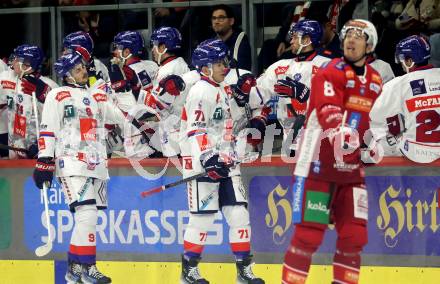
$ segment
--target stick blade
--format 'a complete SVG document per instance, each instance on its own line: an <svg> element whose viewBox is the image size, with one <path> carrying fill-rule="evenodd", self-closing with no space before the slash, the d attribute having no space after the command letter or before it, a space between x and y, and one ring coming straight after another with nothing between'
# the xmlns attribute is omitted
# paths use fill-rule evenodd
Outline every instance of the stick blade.
<svg viewBox="0 0 440 284"><path fill-rule="evenodd" d="M50 240L49 242L37 248L36 247L35 253L38 257L42 257L48 254L52 249L52 243Z"/></svg>
<svg viewBox="0 0 440 284"><path fill-rule="evenodd" d="M141 192L141 197L144 198L151 195L155 193L161 192L163 190L163 186L158 186L160 187L153 188L153 189Z"/></svg>

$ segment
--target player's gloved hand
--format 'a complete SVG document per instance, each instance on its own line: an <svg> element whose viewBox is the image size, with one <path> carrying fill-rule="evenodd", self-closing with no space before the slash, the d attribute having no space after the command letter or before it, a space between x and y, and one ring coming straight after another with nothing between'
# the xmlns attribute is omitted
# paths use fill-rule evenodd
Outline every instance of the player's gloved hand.
<svg viewBox="0 0 440 284"><path fill-rule="evenodd" d="M130 87L128 82L125 77L123 72L120 67L116 64L112 64L110 67L109 71L109 75L111 83L111 86L114 91L118 93L121 92L126 92L130 90Z"/></svg>
<svg viewBox="0 0 440 284"><path fill-rule="evenodd" d="M264 118L260 117L254 117L256 118L252 118L249 122L249 128L254 130L250 132L247 136L247 143L248 143L255 147L256 146L261 142L264 138L266 127L266 122Z"/></svg>
<svg viewBox="0 0 440 284"><path fill-rule="evenodd" d="M48 183L50 187L55 169L55 162L53 158L49 157L41 157L43 158L38 158L37 161L33 174L33 176L35 183L38 188L42 189L44 183Z"/></svg>
<svg viewBox="0 0 440 284"><path fill-rule="evenodd" d="M129 87L129 90L131 90L136 100L137 100L142 86L140 85L147 85L152 81L146 72L146 71L139 73L139 76L141 76L145 78L140 78L143 82L139 83L138 77L133 69L127 65L123 65L125 66L121 67Z"/></svg>
<svg viewBox="0 0 440 284"><path fill-rule="evenodd" d="M228 177L229 173L229 169L226 163L220 161L219 156L220 155L212 153L203 158L204 159L200 162L207 173L209 178L215 181L215 180L219 180L219 179Z"/></svg>
<svg viewBox="0 0 440 284"><path fill-rule="evenodd" d="M290 97L295 99L301 103L303 103L307 101L310 95L310 89L302 83L294 80L289 77L286 77L286 79L281 79L276 82L278 83L274 85L274 91L280 95L283 96Z"/></svg>
<svg viewBox="0 0 440 284"><path fill-rule="evenodd" d="M179 96L181 92L185 89L185 83L181 77L177 75L171 74L173 75L169 75L164 78L159 82L159 86L163 89L160 95L162 95L164 91L174 96Z"/></svg>
<svg viewBox="0 0 440 284"><path fill-rule="evenodd" d="M22 92L25 94L32 95L33 91L34 92L36 97L39 102L44 103L46 95L50 89L48 85L41 80L39 75L36 76L32 75L25 75L22 79L21 88L22 86Z"/></svg>
<svg viewBox="0 0 440 284"><path fill-rule="evenodd" d="M347 125L340 125L336 128L330 130L328 137L330 142L333 146L334 150L334 154L336 161L352 164L359 163L360 159L360 143L359 136L358 132L354 129Z"/></svg>
<svg viewBox="0 0 440 284"><path fill-rule="evenodd" d="M38 145L36 144L32 144L28 149L28 153L27 151L26 155L28 159L33 159L37 158L38 152L39 152Z"/></svg>
<svg viewBox="0 0 440 284"><path fill-rule="evenodd" d="M238 79L237 83L231 86L232 88L233 96L236 101L238 106L240 107L244 107L247 102L248 104L249 100L249 95L252 87L256 86L256 80L255 76L249 73L241 75Z"/></svg>

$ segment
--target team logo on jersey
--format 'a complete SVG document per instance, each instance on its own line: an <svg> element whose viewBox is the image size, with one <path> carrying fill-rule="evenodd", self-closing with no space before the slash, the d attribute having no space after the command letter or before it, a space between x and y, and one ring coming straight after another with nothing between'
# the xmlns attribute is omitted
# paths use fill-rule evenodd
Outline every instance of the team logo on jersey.
<svg viewBox="0 0 440 284"><path fill-rule="evenodd" d="M7 105L9 109L12 109L14 103L14 99L12 97L8 96L7 97Z"/></svg>
<svg viewBox="0 0 440 284"><path fill-rule="evenodd" d="M294 80L296 81L300 81L302 77L303 76L299 73L296 73L293 77Z"/></svg>
<svg viewBox="0 0 440 284"><path fill-rule="evenodd" d="M93 95L93 97L95 100L95 101L99 102L103 102L107 101L107 96L105 94L97 93Z"/></svg>
<svg viewBox="0 0 440 284"><path fill-rule="evenodd" d="M376 83L381 84L382 80L380 76L376 74L373 74L372 77L372 81Z"/></svg>
<svg viewBox="0 0 440 284"><path fill-rule="evenodd" d="M1 83L2 88L5 89L10 89L15 90L16 83L9 81L2 80Z"/></svg>
<svg viewBox="0 0 440 284"><path fill-rule="evenodd" d="M373 104L373 100L372 99L358 96L353 95L349 97L345 105L347 108L360 111L363 112L368 112L370 111Z"/></svg>
<svg viewBox="0 0 440 284"><path fill-rule="evenodd" d="M349 117L348 122L351 128L356 129L358 128L360 120L361 120L361 114L357 112L352 112Z"/></svg>
<svg viewBox="0 0 440 284"><path fill-rule="evenodd" d="M64 168L64 161L65 160L61 159L59 161L59 166L60 168Z"/></svg>
<svg viewBox="0 0 440 284"><path fill-rule="evenodd" d="M223 117L223 112L222 108L218 107L214 112L213 117L214 120L221 120Z"/></svg>
<svg viewBox="0 0 440 284"><path fill-rule="evenodd" d="M346 88L354 88L355 86L355 81L353 80L347 80L346 84Z"/></svg>
<svg viewBox="0 0 440 284"><path fill-rule="evenodd" d="M355 75L354 71L350 70L347 70L345 73L347 79L354 79Z"/></svg>
<svg viewBox="0 0 440 284"><path fill-rule="evenodd" d="M90 105L90 100L86 97L84 98L83 99L83 103L88 106Z"/></svg>
<svg viewBox="0 0 440 284"><path fill-rule="evenodd" d="M16 96L18 97L18 102L21 103L23 102L23 96L21 95Z"/></svg>
<svg viewBox="0 0 440 284"><path fill-rule="evenodd" d="M275 69L275 73L277 76L280 75L285 74L289 68L289 66L280 66Z"/></svg>
<svg viewBox="0 0 440 284"><path fill-rule="evenodd" d="M74 117L75 114L74 107L73 105L65 105L64 108L64 118L69 118Z"/></svg>
<svg viewBox="0 0 440 284"><path fill-rule="evenodd" d="M55 98L58 102L60 102L66 98L72 97L71 96L70 92L66 91L62 91L58 93Z"/></svg>
<svg viewBox="0 0 440 284"><path fill-rule="evenodd" d="M38 140L38 146L39 150L45 150L46 148L44 137L40 137Z"/></svg>
<svg viewBox="0 0 440 284"><path fill-rule="evenodd" d="M316 74L318 71L319 67L314 65L312 67L312 75Z"/></svg>
<svg viewBox="0 0 440 284"><path fill-rule="evenodd" d="M360 87L359 91L361 95L365 95L365 87L363 86L361 87Z"/></svg>
<svg viewBox="0 0 440 284"><path fill-rule="evenodd" d="M139 73L138 72L138 76L143 87L144 86L145 86L151 83L151 79L150 77L145 70L143 71Z"/></svg>
<svg viewBox="0 0 440 284"><path fill-rule="evenodd" d="M410 81L410 85L414 96L417 95L423 94L427 93L425 84L424 79L418 79L420 80L416 80Z"/></svg>
<svg viewBox="0 0 440 284"><path fill-rule="evenodd" d="M379 84L374 83L370 83L370 90L378 94L380 93L381 88Z"/></svg>

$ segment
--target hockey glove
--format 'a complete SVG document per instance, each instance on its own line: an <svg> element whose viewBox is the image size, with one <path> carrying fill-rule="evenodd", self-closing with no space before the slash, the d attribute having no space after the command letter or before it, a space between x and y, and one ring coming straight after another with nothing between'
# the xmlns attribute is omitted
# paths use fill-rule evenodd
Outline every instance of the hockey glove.
<svg viewBox="0 0 440 284"><path fill-rule="evenodd" d="M46 157L41 157L43 158L38 158L37 161L34 171L33 176L36 186L40 189L42 189L44 183L48 183L50 187L55 169L55 163L53 159L54 158Z"/></svg>
<svg viewBox="0 0 440 284"><path fill-rule="evenodd" d="M164 90L160 93L166 92L174 96L179 96L181 91L182 92L185 88L185 83L181 77L177 75L169 75L162 79L159 83L159 86Z"/></svg>
<svg viewBox="0 0 440 284"><path fill-rule="evenodd" d="M261 142L264 138L266 127L266 122L263 118L259 117L254 117L256 118L251 119L249 123L249 128L254 129L255 129L259 132L255 132L255 130L254 130L247 135L247 143L248 143L255 147L259 144L261 143ZM259 135L256 134L258 133Z"/></svg>
<svg viewBox="0 0 440 284"><path fill-rule="evenodd" d="M201 163L207 174L210 179L215 181L224 178L228 177L229 173L229 169L227 165L227 164L219 160L219 155L217 154L210 154L205 157L201 162Z"/></svg>
<svg viewBox="0 0 440 284"><path fill-rule="evenodd" d="M49 86L40 79L39 80L39 76L27 75L25 75L22 80L21 86L22 88L22 92L25 94L31 95L34 91L37 99L40 103L44 103L46 95L47 94L49 89L50 89Z"/></svg>
<svg viewBox="0 0 440 284"><path fill-rule="evenodd" d="M231 86L233 92L233 96L236 101L238 106L240 107L244 107L247 102L248 104L249 100L249 95L252 87L256 86L256 80L255 78L252 74L248 73L244 74L239 77L236 84Z"/></svg>
<svg viewBox="0 0 440 284"><path fill-rule="evenodd" d="M354 129L347 125L342 126L340 125L336 128L330 130L328 137L330 142L333 146L334 152L334 156L336 161L342 162L350 164L354 164L359 163L360 159L360 145L359 136L358 132Z"/></svg>
<svg viewBox="0 0 440 284"><path fill-rule="evenodd" d="M294 80L289 77L286 77L286 79L281 79L276 82L278 83L274 85L274 91L279 94L279 95L296 99L298 102L303 103L307 101L310 95L310 89L302 83Z"/></svg>
<svg viewBox="0 0 440 284"><path fill-rule="evenodd" d="M122 92L126 92L130 90L128 81L125 79L124 74L121 69L117 64L113 64L110 66L109 75L112 89L117 93Z"/></svg>
<svg viewBox="0 0 440 284"><path fill-rule="evenodd" d="M38 153L39 151L38 146L37 144L33 144L28 148L28 152L26 154L28 159L33 159L37 158Z"/></svg>

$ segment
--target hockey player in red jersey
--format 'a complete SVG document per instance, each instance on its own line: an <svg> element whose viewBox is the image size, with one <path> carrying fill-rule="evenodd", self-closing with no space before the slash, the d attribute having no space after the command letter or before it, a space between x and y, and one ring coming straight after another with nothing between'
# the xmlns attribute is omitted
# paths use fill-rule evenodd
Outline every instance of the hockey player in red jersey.
<svg viewBox="0 0 440 284"><path fill-rule="evenodd" d="M366 63L366 56L373 52L377 42L377 33L372 23L364 20L351 20L345 24L341 32L344 57L332 60L327 66L319 70L312 79L310 102L305 131L301 143L298 161L295 170L293 190L293 221L295 225L295 231L285 256L282 277L282 283L296 284L305 283L309 272L312 256L321 245L326 228L330 222L334 222L337 233L336 250L333 261L333 283L358 283L361 259L360 254L367 241L367 226L368 204L360 152L364 134L368 128L369 112L374 102L381 92L382 83L380 75Z"/></svg>

